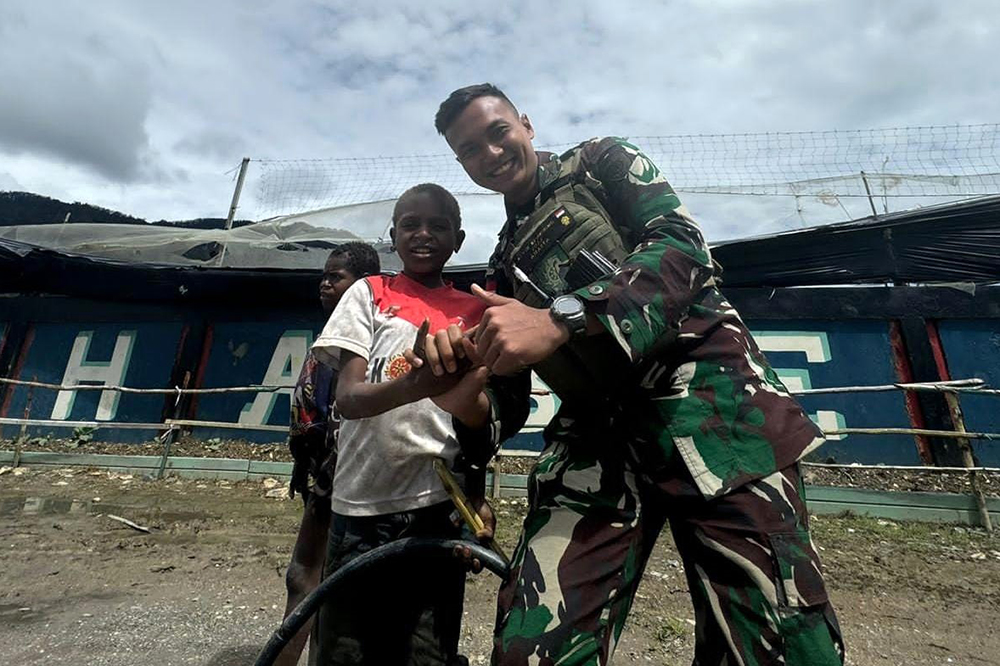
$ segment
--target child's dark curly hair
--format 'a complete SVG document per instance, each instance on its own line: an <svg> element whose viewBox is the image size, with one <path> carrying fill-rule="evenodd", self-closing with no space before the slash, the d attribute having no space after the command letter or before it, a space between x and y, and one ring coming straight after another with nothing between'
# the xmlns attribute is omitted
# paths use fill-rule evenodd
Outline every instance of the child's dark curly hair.
<svg viewBox="0 0 1000 666"><path fill-rule="evenodd" d="M330 252L330 257L343 257L346 269L356 278L362 278L368 276L380 274L380 261L377 253L371 245L358 241L350 241L337 246Z"/></svg>

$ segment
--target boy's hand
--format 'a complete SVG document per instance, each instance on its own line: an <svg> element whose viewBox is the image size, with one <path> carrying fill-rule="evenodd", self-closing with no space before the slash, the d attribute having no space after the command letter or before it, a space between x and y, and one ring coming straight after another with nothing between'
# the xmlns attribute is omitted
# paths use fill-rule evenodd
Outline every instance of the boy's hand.
<svg viewBox="0 0 1000 666"><path fill-rule="evenodd" d="M415 368L427 365L435 377L466 370L469 366L481 364L477 352L472 339L476 326L464 332L459 326L452 324L446 329L439 330L433 335L428 335L429 323L426 319L419 329L413 349L404 352L404 357Z"/></svg>
<svg viewBox="0 0 1000 666"><path fill-rule="evenodd" d="M436 405L470 427L475 428L485 425L490 409L489 400L483 391L490 373L480 362L470 335L476 331L474 327L464 334L457 325L452 325L432 336L428 335L429 321L426 317L419 328L412 348L404 352L404 357L410 365L416 392L429 391L426 395L432 398Z"/></svg>
<svg viewBox="0 0 1000 666"><path fill-rule="evenodd" d="M408 384L407 393L412 402L424 398L434 398L452 390L460 383L464 376L460 374L449 374L438 377L433 374L428 367L413 367L402 379Z"/></svg>
<svg viewBox="0 0 1000 666"><path fill-rule="evenodd" d="M456 385L448 391L432 397L435 404L443 410L451 414L457 419L470 428L478 428L485 425L490 413L490 406L489 399L483 391L486 385L490 372L483 366L479 366L470 370L460 377ZM444 379L455 375L448 375Z"/></svg>
<svg viewBox="0 0 1000 666"><path fill-rule="evenodd" d="M470 498L470 502L483 522L484 528L476 532L476 538L483 544L489 546L495 536L496 522L496 517L491 506L484 496L478 498Z"/></svg>
<svg viewBox="0 0 1000 666"><path fill-rule="evenodd" d="M496 526L496 518L491 506L483 496L478 498L470 498L469 501L483 522L484 527L475 534L476 538L482 545L492 548ZM479 573L483 568L480 560L472 556L471 550L465 546L456 546L453 551L453 555L463 563L465 567L475 573Z"/></svg>
<svg viewBox="0 0 1000 666"><path fill-rule="evenodd" d="M404 352L404 356L411 366L411 370L407 373L406 378L413 396L417 399L439 396L457 387L465 377L465 373L460 374L453 371L434 373L431 364L427 361L429 349L434 348L433 354L437 359L435 338L428 335L430 322L426 317L417 332L413 348ZM470 399L467 394L473 389L473 384L467 383L464 389L449 398L444 398L444 403L457 409ZM466 369L467 369L468 361L465 361ZM459 369L455 363L455 370Z"/></svg>

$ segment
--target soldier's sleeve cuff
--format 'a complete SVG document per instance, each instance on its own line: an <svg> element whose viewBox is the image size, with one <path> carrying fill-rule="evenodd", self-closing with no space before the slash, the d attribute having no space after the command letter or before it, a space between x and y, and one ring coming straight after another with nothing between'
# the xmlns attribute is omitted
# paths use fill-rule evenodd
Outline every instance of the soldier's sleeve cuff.
<svg viewBox="0 0 1000 666"><path fill-rule="evenodd" d="M610 286L613 278L606 278L594 282L587 286L572 292L584 300L588 313L594 315L611 335L630 359L634 362L642 357L646 347L643 342L643 333L647 328L644 322L632 321L637 317L641 319L642 314L637 312L627 317L611 315L608 310L622 311L620 307L611 308Z"/></svg>

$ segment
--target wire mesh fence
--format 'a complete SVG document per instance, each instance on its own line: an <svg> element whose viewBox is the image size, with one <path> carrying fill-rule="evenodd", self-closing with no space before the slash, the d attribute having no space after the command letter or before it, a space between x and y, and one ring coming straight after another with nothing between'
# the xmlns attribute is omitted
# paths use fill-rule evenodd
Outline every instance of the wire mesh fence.
<svg viewBox="0 0 1000 666"><path fill-rule="evenodd" d="M630 137L662 170L679 193L741 197L787 197L816 200L829 206L842 205L839 200L865 198L886 212L932 203L1000 193L1000 124L983 124L826 131L650 136ZM472 183L450 153L420 155L300 160L254 159L258 219L316 209L392 199L414 183L435 181L456 194L482 194L487 192ZM557 144L539 148L560 153L573 144Z"/></svg>

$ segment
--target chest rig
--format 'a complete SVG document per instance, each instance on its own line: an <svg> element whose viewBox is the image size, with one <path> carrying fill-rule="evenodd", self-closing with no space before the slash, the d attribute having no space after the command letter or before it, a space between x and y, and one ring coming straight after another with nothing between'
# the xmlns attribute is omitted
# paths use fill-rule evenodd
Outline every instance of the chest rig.
<svg viewBox="0 0 1000 666"><path fill-rule="evenodd" d="M592 190L602 186L578 167L579 153L560 163L559 175L541 190L533 212L506 225L500 237L498 262L514 290L515 299L533 307L547 307L553 298L582 288L612 272L629 253L620 232L611 222L610 215ZM630 360L609 334L574 338L533 369L567 406L591 409L606 405L631 367Z"/></svg>
<svg viewBox="0 0 1000 666"><path fill-rule="evenodd" d="M601 275L594 276L577 264L581 251L585 250L599 255L617 267L627 254L620 233L611 223L607 211L589 188L571 177L559 178L548 191L540 194L539 204L514 230L508 229L509 238L505 239L502 264L519 300L536 307L544 305L536 302L541 296L537 290L552 298L586 286Z"/></svg>

